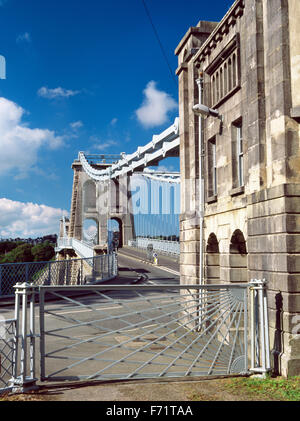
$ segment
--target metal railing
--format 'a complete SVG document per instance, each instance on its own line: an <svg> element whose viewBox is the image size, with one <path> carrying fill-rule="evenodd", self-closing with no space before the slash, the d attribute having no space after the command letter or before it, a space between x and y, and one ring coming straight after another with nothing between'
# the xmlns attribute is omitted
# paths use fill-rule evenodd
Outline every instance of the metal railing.
<svg viewBox="0 0 300 421"><path fill-rule="evenodd" d="M14 294L14 286L18 283L24 283L36 285L81 285L100 280L104 281L112 278L116 276L118 272L117 254L113 253L111 254L101 255L88 258L38 262L15 263L5 264L0 264L0 296L8 296Z"/></svg>
<svg viewBox="0 0 300 421"><path fill-rule="evenodd" d="M12 380L15 374L15 361L16 339L16 319L9 319L5 320L4 318L0 316L0 391L4 392L12 390Z"/></svg>
<svg viewBox="0 0 300 421"><path fill-rule="evenodd" d="M180 242L174 241L163 240L139 237L134 240L129 240L128 245L132 247L144 249L147 249L148 245L151 244L153 245L153 250L156 251L167 254L178 255L180 254Z"/></svg>
<svg viewBox="0 0 300 421"><path fill-rule="evenodd" d="M56 253L62 250L63 249L74 249L78 255L82 257L83 258L89 258L94 256L94 244L91 242L84 241L69 237L59 237L57 241L57 245L55 249Z"/></svg>

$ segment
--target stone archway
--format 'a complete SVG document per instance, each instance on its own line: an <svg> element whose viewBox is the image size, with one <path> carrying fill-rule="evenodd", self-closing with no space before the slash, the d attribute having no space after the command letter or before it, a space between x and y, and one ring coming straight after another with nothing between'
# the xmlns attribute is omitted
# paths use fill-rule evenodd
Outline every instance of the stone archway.
<svg viewBox="0 0 300 421"><path fill-rule="evenodd" d="M230 282L247 282L248 278L248 256L246 244L246 241L242 232L238 229L234 231L234 232L231 238L229 252L230 280Z"/></svg>
<svg viewBox="0 0 300 421"><path fill-rule="evenodd" d="M108 231L116 232L116 228L115 228L116 226L119 233L118 238L118 248L124 247L123 246L123 242L124 237L123 232L123 222L121 218L115 217L113 217L108 220ZM116 223L113 223L114 222Z"/></svg>
<svg viewBox="0 0 300 421"><path fill-rule="evenodd" d="M206 274L205 272L206 283L209 284L220 283L220 263L219 244L216 235L213 233L211 233L208 238L206 250L206 260L205 258L206 266Z"/></svg>

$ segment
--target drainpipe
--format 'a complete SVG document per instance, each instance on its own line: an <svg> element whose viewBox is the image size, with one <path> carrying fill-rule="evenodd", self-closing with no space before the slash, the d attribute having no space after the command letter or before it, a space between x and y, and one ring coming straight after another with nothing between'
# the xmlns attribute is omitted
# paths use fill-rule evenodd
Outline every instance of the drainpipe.
<svg viewBox="0 0 300 421"><path fill-rule="evenodd" d="M203 118L200 114L198 118L199 126L198 124L199 130L199 134L198 138L199 144L199 222L200 236L199 240L200 244L199 251L199 284L203 286L203 270L204 266L203 261L203 237L204 237L203 233L204 223L204 185L203 162L204 154L203 139L202 126ZM203 90L203 73L201 70L199 73L199 78L195 80L198 86L199 100L199 104L202 104Z"/></svg>
<svg viewBox="0 0 300 421"><path fill-rule="evenodd" d="M203 140L203 136L202 127L203 119L202 115L198 115L198 125L199 133L198 137L199 163L199 231L200 229L199 238L199 285L203 285L204 281L203 276L203 271L204 267L203 260L203 244L204 212L204 184L203 163L204 153ZM202 104L203 90L203 72L199 70L199 76L196 80L198 88L199 104ZM201 330L202 323L203 317L203 291L204 290L200 289L199 294L199 315L198 330Z"/></svg>

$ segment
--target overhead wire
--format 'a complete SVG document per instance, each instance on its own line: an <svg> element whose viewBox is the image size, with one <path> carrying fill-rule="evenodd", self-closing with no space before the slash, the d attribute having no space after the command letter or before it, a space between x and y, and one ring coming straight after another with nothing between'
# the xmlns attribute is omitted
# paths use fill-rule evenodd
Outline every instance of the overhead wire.
<svg viewBox="0 0 300 421"><path fill-rule="evenodd" d="M178 82L174 75L174 72L173 72L168 60L167 56L161 41L157 30L154 24L148 8L146 4L145 0L142 0L143 5L151 25L154 33L156 37L160 47L162 53L167 65L171 75L173 81L175 84L177 90L178 87Z"/></svg>

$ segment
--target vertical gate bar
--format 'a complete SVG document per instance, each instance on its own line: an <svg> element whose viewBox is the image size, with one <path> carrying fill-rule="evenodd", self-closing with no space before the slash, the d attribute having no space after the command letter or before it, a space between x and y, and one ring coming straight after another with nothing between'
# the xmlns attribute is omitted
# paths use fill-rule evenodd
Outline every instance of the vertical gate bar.
<svg viewBox="0 0 300 421"><path fill-rule="evenodd" d="M264 323L265 339L266 359L266 367L268 371L271 368L270 363L270 350L269 335L269 331L268 327L269 325L268 318L267 299L267 292L265 287L264 287L263 292L263 296L264 316Z"/></svg>
<svg viewBox="0 0 300 421"><path fill-rule="evenodd" d="M266 371L266 364L265 335L264 313L263 304L263 287L261 286L258 291L259 299L259 308L260 324L259 329L260 327L261 353L261 358L262 368L265 373Z"/></svg>
<svg viewBox="0 0 300 421"><path fill-rule="evenodd" d="M255 317L254 298L254 291L253 287L250 287L250 316L251 330L250 335L251 333L251 341L250 345L251 349L251 368L254 368L255 364Z"/></svg>
<svg viewBox="0 0 300 421"><path fill-rule="evenodd" d="M45 293L43 289L40 289L39 298L40 299L39 306L39 311L40 331L40 377L42 381L44 380L45 376L45 336L44 315L44 297Z"/></svg>
<svg viewBox="0 0 300 421"><path fill-rule="evenodd" d="M0 263L0 297L2 294L2 266Z"/></svg>
<svg viewBox="0 0 300 421"><path fill-rule="evenodd" d="M80 284L83 285L83 260L82 258L80 262L81 264L81 273L80 280Z"/></svg>
<svg viewBox="0 0 300 421"><path fill-rule="evenodd" d="M13 379L16 379L18 374L18 359L19 339L19 332L20 312L20 295L16 289L15 294L15 325L14 338L13 359Z"/></svg>
<svg viewBox="0 0 300 421"><path fill-rule="evenodd" d="M21 380L23 384L25 383L27 368L27 293L26 286L23 286L22 295L22 323L21 344L22 347L21 352Z"/></svg>
<svg viewBox="0 0 300 421"><path fill-rule="evenodd" d="M260 347L259 328L259 308L258 291L256 288L254 291L254 299L255 319L255 361L256 367L260 367Z"/></svg>
<svg viewBox="0 0 300 421"><path fill-rule="evenodd" d="M249 290L247 286L244 290L244 340L245 364L245 370L247 373L249 365L248 364L248 292Z"/></svg>
<svg viewBox="0 0 300 421"><path fill-rule="evenodd" d="M36 378L35 377L35 313L35 294L33 290L32 291L30 298L30 374L32 379Z"/></svg>

